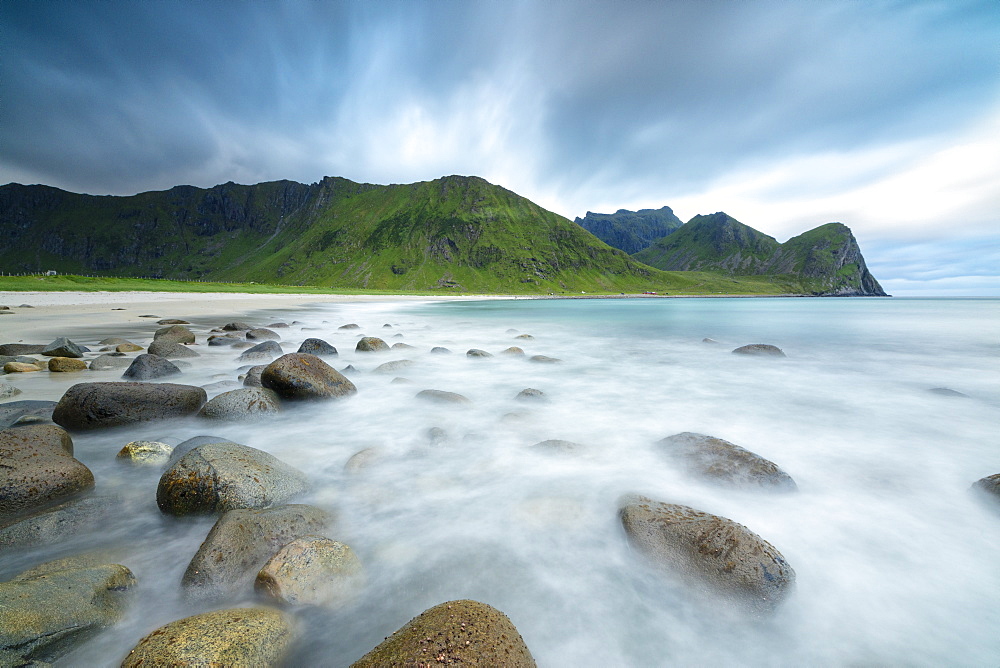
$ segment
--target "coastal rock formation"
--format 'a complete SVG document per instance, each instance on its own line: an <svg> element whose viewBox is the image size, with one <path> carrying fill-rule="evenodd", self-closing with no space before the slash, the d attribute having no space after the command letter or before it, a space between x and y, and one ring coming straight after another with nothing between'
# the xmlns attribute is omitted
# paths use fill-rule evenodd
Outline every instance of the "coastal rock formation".
<svg viewBox="0 0 1000 668"><path fill-rule="evenodd" d="M516 627L504 613L488 605L472 600L459 600L440 604L427 610L387 637L385 641L353 664L350 668L383 668L387 666L410 666L446 664L458 664L474 666L502 666L506 668L534 668L536 664Z"/></svg>
<svg viewBox="0 0 1000 668"><path fill-rule="evenodd" d="M742 489L769 489L777 491L796 491L797 487L793 479L774 463L752 452L725 440L701 434L685 432L662 439L657 443L658 449L672 461L682 466L688 473L720 486Z"/></svg>
<svg viewBox="0 0 1000 668"><path fill-rule="evenodd" d="M321 605L335 607L344 605L355 597L364 579L361 561L348 545L319 535L304 535L283 546L262 568L256 576L254 587L261 594L278 603L288 605Z"/></svg>
<svg viewBox="0 0 1000 668"><path fill-rule="evenodd" d="M339 372L315 355L300 353L291 353L282 356L267 366L261 374L261 382L263 387L273 390L283 399L295 400L304 399L330 399L346 397L357 393L357 387Z"/></svg>

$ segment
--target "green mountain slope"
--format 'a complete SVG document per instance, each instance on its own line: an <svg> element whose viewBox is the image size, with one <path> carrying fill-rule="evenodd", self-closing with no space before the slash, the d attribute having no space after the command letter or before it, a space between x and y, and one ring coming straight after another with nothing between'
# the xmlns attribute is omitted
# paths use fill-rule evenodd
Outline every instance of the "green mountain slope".
<svg viewBox="0 0 1000 668"><path fill-rule="evenodd" d="M633 255L638 261L668 271L695 271L718 272L733 276L759 276L799 283L804 293L849 296L885 296L885 292L868 270L856 241L849 228L839 223L825 224L780 244L775 239L741 223L723 212L697 216L668 236L655 242L648 248Z"/></svg>
<svg viewBox="0 0 1000 668"><path fill-rule="evenodd" d="M651 209L642 209L635 212L620 208L615 214L605 214L588 212L584 218L577 217L574 222L609 245L631 254L635 253L646 248L654 241L668 235L680 227L682 223L669 207L665 206L657 210Z"/></svg>

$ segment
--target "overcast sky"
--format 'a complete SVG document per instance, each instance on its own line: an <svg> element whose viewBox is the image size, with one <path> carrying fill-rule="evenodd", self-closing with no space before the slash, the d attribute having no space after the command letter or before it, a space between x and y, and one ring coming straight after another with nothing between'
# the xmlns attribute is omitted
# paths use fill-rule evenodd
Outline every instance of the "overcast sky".
<svg viewBox="0 0 1000 668"><path fill-rule="evenodd" d="M128 194L186 184L250 183L287 178L311 184L328 174L371 183L405 183L454 174L479 175L570 218L593 212L671 206L681 219L722 210L780 241L825 222L840 221L852 228L875 275L891 294L1000 295L1000 2L756 1L479 1L237 2L6 0L0 3L0 182L41 183L92 194Z"/></svg>

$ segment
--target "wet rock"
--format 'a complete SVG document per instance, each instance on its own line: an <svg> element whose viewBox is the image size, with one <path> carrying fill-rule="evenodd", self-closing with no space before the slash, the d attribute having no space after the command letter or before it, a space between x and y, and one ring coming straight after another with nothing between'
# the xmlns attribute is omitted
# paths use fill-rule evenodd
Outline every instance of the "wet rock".
<svg viewBox="0 0 1000 668"><path fill-rule="evenodd" d="M267 366L261 374L261 380L263 387L273 390L283 399L298 400L303 399L329 399L346 397L357 393L357 387L344 376L315 355L299 353L291 353L282 356Z"/></svg>
<svg viewBox="0 0 1000 668"><path fill-rule="evenodd" d="M233 334L229 334L225 335L213 335L208 338L208 345L214 347L227 346L231 347L244 342L243 338Z"/></svg>
<svg viewBox="0 0 1000 668"><path fill-rule="evenodd" d="M141 466L162 466L167 464L170 459L174 447L166 443L155 441L133 441L126 444L115 456L118 460Z"/></svg>
<svg viewBox="0 0 1000 668"><path fill-rule="evenodd" d="M795 574L778 550L765 540L745 527L731 520L678 504L668 504L631 494L620 501L619 516L631 545L655 564L680 576L698 589L718 595L753 612L769 612L789 595L794 586Z"/></svg>
<svg viewBox="0 0 1000 668"><path fill-rule="evenodd" d="M390 383L393 384L411 384L414 382L410 379L405 377L394 377Z"/></svg>
<svg viewBox="0 0 1000 668"><path fill-rule="evenodd" d="M523 401L545 401L547 398L544 392L540 390L532 388L525 388L518 393L515 397L516 400Z"/></svg>
<svg viewBox="0 0 1000 668"><path fill-rule="evenodd" d="M114 348L115 352L123 353L138 352L142 350L142 347L136 344L130 342L118 343ZM159 353L154 353L155 354L161 354Z"/></svg>
<svg viewBox="0 0 1000 668"><path fill-rule="evenodd" d="M301 536L323 532L332 519L328 514L315 507L299 504L293 504L264 509L241 509L228 511L217 520L191 561L182 579L182 583L190 597L198 599L245 596L252 591L253 583L259 571L280 547Z"/></svg>
<svg viewBox="0 0 1000 668"><path fill-rule="evenodd" d="M257 328L246 331L246 339L253 341L255 340L260 341L278 341L282 338L275 332L266 328Z"/></svg>
<svg viewBox="0 0 1000 668"><path fill-rule="evenodd" d="M286 323L282 322L275 322L267 325L268 328L287 328L290 326Z"/></svg>
<svg viewBox="0 0 1000 668"><path fill-rule="evenodd" d="M19 514L40 508L93 487L95 478L87 467L72 456L73 448L69 434L57 426L41 424L16 427L0 430L0 521L11 518Z"/></svg>
<svg viewBox="0 0 1000 668"><path fill-rule="evenodd" d="M773 345L767 344L750 344L739 347L733 350L732 353L736 354L760 356L786 357L785 353L779 348Z"/></svg>
<svg viewBox="0 0 1000 668"><path fill-rule="evenodd" d="M190 324L189 322L181 319L162 319L157 322L158 325L185 325Z"/></svg>
<svg viewBox="0 0 1000 668"><path fill-rule="evenodd" d="M255 590L266 598L283 605L319 605L331 607L341 607L355 598L364 581L362 564L352 549L346 544L318 535L306 535L298 538L280 548L267 562L257 574L254 585Z"/></svg>
<svg viewBox="0 0 1000 668"><path fill-rule="evenodd" d="M50 372L70 372L83 371L87 370L87 363L81 359L66 357L53 357L49 359L48 368Z"/></svg>
<svg viewBox="0 0 1000 668"><path fill-rule="evenodd" d="M65 337L59 337L42 349L41 354L47 356L54 357L82 358L85 351L84 347L79 346Z"/></svg>
<svg viewBox="0 0 1000 668"><path fill-rule="evenodd" d="M284 665L284 658L294 638L291 619L279 611L269 608L235 608L199 614L172 622L157 629L140 640L123 661L122 668L138 668L142 666L206 666L263 667Z"/></svg>
<svg viewBox="0 0 1000 668"><path fill-rule="evenodd" d="M356 352L379 352L391 350L387 343L378 337L362 337L358 342L356 346Z"/></svg>
<svg viewBox="0 0 1000 668"><path fill-rule="evenodd" d="M354 323L348 323L337 328L340 330L353 330L360 329L360 326Z"/></svg>
<svg viewBox="0 0 1000 668"><path fill-rule="evenodd" d="M392 325L388 323L383 324L383 329L391 329L392 327Z"/></svg>
<svg viewBox="0 0 1000 668"><path fill-rule="evenodd" d="M973 484L971 489L982 498L995 504L1000 503L1000 473L984 477ZM995 506L1000 509L1000 505Z"/></svg>
<svg viewBox="0 0 1000 668"><path fill-rule="evenodd" d="M451 350L445 347L436 346L431 349L430 352L436 354L451 354L452 352Z"/></svg>
<svg viewBox="0 0 1000 668"><path fill-rule="evenodd" d="M322 339L314 338L306 338L297 350L298 353L306 353L321 356L338 356L338 352L336 348Z"/></svg>
<svg viewBox="0 0 1000 668"><path fill-rule="evenodd" d="M393 373L401 369L404 369L412 366L416 363L411 360L404 359L384 363L375 368L373 372L381 374L388 373Z"/></svg>
<svg viewBox="0 0 1000 668"><path fill-rule="evenodd" d="M38 422L52 422L52 414L57 402L41 400L19 400L0 404L0 430L19 424Z"/></svg>
<svg viewBox="0 0 1000 668"><path fill-rule="evenodd" d="M74 536L92 535L106 525L110 517L121 510L122 499L112 496L86 496L56 505L10 521L0 529L0 548L18 548L62 542Z"/></svg>
<svg viewBox="0 0 1000 668"><path fill-rule="evenodd" d="M514 335L518 333L518 329L510 328L505 331L506 334L510 335Z"/></svg>
<svg viewBox="0 0 1000 668"><path fill-rule="evenodd" d="M467 357L474 358L485 358L494 357L491 353L478 349L471 349L466 352Z"/></svg>
<svg viewBox="0 0 1000 668"><path fill-rule="evenodd" d="M122 379L137 381L150 380L180 374L181 370L174 364L162 357L152 354L141 354L132 360L131 364L122 375Z"/></svg>
<svg viewBox="0 0 1000 668"><path fill-rule="evenodd" d="M943 396L953 397L958 398L969 398L969 396L961 392L948 388L940 387L929 389L929 392Z"/></svg>
<svg viewBox="0 0 1000 668"><path fill-rule="evenodd" d="M501 355L510 356L522 357L526 354L520 347L512 346L500 352Z"/></svg>
<svg viewBox="0 0 1000 668"><path fill-rule="evenodd" d="M209 435L200 435L188 439L182 442L175 447L171 454L171 462L176 461L198 446L219 443L226 443L235 445L239 445L232 441L221 437Z"/></svg>
<svg viewBox="0 0 1000 668"><path fill-rule="evenodd" d="M116 346L122 344L133 343L127 339L119 337L109 337L98 341L99 345L103 345Z"/></svg>
<svg viewBox="0 0 1000 668"><path fill-rule="evenodd" d="M284 354L280 345L274 341L266 341L246 349L239 357L237 361L243 362L248 361L270 361Z"/></svg>
<svg viewBox="0 0 1000 668"><path fill-rule="evenodd" d="M468 398L460 394L440 390L428 389L417 393L416 398L439 403L457 404L457 405L473 403Z"/></svg>
<svg viewBox="0 0 1000 668"><path fill-rule="evenodd" d="M712 344L719 344L719 342L713 339L709 338L703 338L701 343Z"/></svg>
<svg viewBox="0 0 1000 668"><path fill-rule="evenodd" d="M92 359L89 365L90 370L99 371L112 369L127 368L131 365L132 359L127 357L109 354L105 354Z"/></svg>
<svg viewBox="0 0 1000 668"><path fill-rule="evenodd" d="M199 417L224 420L237 420L244 421L264 418L268 415L276 414L280 409L280 401L276 393L263 387L246 387L225 392L208 401L200 410Z"/></svg>
<svg viewBox="0 0 1000 668"><path fill-rule="evenodd" d="M346 374L354 374L358 373L358 370L352 365L347 365L347 366L342 369L341 368L341 373Z"/></svg>
<svg viewBox="0 0 1000 668"><path fill-rule="evenodd" d="M542 355L535 355L531 357L530 356L529 361L537 363L558 363L562 361L561 359L546 356Z"/></svg>
<svg viewBox="0 0 1000 668"><path fill-rule="evenodd" d="M427 610L387 637L385 641L353 664L350 668L383 668L387 666L410 666L446 664L458 664L474 666L502 666L506 668L528 668L537 666L517 629L506 615L491 606L473 600L459 600L441 604Z"/></svg>
<svg viewBox="0 0 1000 668"><path fill-rule="evenodd" d="M246 323L237 321L226 324L221 329L225 331L245 331L253 329L253 326Z"/></svg>
<svg viewBox="0 0 1000 668"><path fill-rule="evenodd" d="M402 342L396 342L391 347L392 350L399 350L416 349L416 347Z"/></svg>
<svg viewBox="0 0 1000 668"><path fill-rule="evenodd" d="M222 380L200 386L209 394L220 393L231 390L238 389L242 386L238 381L230 380Z"/></svg>
<svg viewBox="0 0 1000 668"><path fill-rule="evenodd" d="M166 359L175 359L200 357L196 351L185 345L168 341L157 340L152 342L148 349L149 354L153 354ZM130 351L120 351L124 353Z"/></svg>
<svg viewBox="0 0 1000 668"><path fill-rule="evenodd" d="M46 348L45 344L8 343L0 345L0 355L11 356L39 354Z"/></svg>
<svg viewBox="0 0 1000 668"><path fill-rule="evenodd" d="M553 454L563 454L578 453L586 449L585 446L575 442L558 439L550 439L532 445L531 448L536 451Z"/></svg>
<svg viewBox="0 0 1000 668"><path fill-rule="evenodd" d="M187 416L195 414L208 399L204 389L195 386L165 383L115 382L78 383L68 389L56 406L52 414L53 421L67 429L85 430L123 425L153 420Z"/></svg>
<svg viewBox="0 0 1000 668"><path fill-rule="evenodd" d="M308 490L308 480L304 473L261 450L238 444L225 442L200 445L173 462L160 478L156 493L157 503L162 512L175 515L184 515L194 513L218 513L240 508L263 508L281 503Z"/></svg>
<svg viewBox="0 0 1000 668"><path fill-rule="evenodd" d="M18 388L14 386L4 383L0 383L0 400L5 400L21 394L22 391Z"/></svg>
<svg viewBox="0 0 1000 668"><path fill-rule="evenodd" d="M193 332L182 325L172 325L158 329L154 333L154 341L171 342L181 344L195 343L195 336Z"/></svg>
<svg viewBox="0 0 1000 668"><path fill-rule="evenodd" d="M383 452L379 449L374 447L370 447L362 450L351 456L345 464L344 468L346 473L356 473L369 466L379 459L383 458Z"/></svg>
<svg viewBox="0 0 1000 668"><path fill-rule="evenodd" d="M246 387L263 387L261 379L261 374L267 365L256 365L249 368L243 378L243 385Z"/></svg>
<svg viewBox="0 0 1000 668"><path fill-rule="evenodd" d="M534 340L535 337L531 336L533 335L526 334L522 334L515 337L513 338L524 340Z"/></svg>
<svg viewBox="0 0 1000 668"><path fill-rule="evenodd" d="M35 575L26 574L0 585L0 665L11 666L41 665L55 660L121 618L132 595L136 581L130 570L123 565L110 564L99 566L46 571Z"/></svg>
<svg viewBox="0 0 1000 668"><path fill-rule="evenodd" d="M13 362L8 362L3 365L4 372L9 373L27 373L41 371L42 367L37 364L32 363L20 362L15 361Z"/></svg>
<svg viewBox="0 0 1000 668"><path fill-rule="evenodd" d="M687 473L717 485L741 489L767 489L777 491L797 491L796 483L790 476L774 463L752 452L725 440L697 433L684 432L660 440L657 444L658 449L672 461L684 468Z"/></svg>

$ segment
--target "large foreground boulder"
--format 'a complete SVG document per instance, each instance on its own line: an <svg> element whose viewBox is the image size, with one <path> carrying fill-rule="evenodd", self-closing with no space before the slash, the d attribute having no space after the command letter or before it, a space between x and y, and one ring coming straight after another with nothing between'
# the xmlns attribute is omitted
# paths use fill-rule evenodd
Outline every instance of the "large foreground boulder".
<svg viewBox="0 0 1000 668"><path fill-rule="evenodd" d="M734 603L753 612L768 612L777 606L794 588L795 573L776 548L746 527L726 518L714 515L683 505L662 503L637 495L629 495L620 501L620 518L631 545L655 564L683 578L696 588L724 597L728 603Z"/></svg>
<svg viewBox="0 0 1000 668"><path fill-rule="evenodd" d="M134 668L150 666L214 666L265 667L282 665L286 653L293 639L292 621L282 612L268 608L236 608L200 614L172 622L152 632L139 641L122 663L122 668Z"/></svg>
<svg viewBox="0 0 1000 668"><path fill-rule="evenodd" d="M216 599L231 596L243 597L253 592L253 584L258 573L268 560L282 547L300 536L322 533L331 520L331 516L319 509L308 505L292 504L257 510L242 509L230 511L222 515L212 528L187 567L181 582L190 597L196 599Z"/></svg>
<svg viewBox="0 0 1000 668"><path fill-rule="evenodd" d="M40 508L93 487L94 479L92 472L72 456L73 449L72 440L64 430L54 425L39 424L16 427L0 431L0 523L15 516Z"/></svg>
<svg viewBox="0 0 1000 668"><path fill-rule="evenodd" d="M793 479L773 462L752 452L725 440L701 434L685 432L662 439L657 444L659 451L692 475L717 485L741 489L766 489L776 491L796 491L797 487Z"/></svg>
<svg viewBox="0 0 1000 668"><path fill-rule="evenodd" d="M282 356L267 366L261 374L261 382L263 387L273 390L283 399L329 399L349 396L357 393L357 387L339 372L315 355L303 353L291 353Z"/></svg>
<svg viewBox="0 0 1000 668"><path fill-rule="evenodd" d="M120 619L134 590L136 580L130 570L122 565L108 564L103 566L57 569L36 568L0 585L0 665L7 666L39 665L34 662L52 662L79 644Z"/></svg>
<svg viewBox="0 0 1000 668"><path fill-rule="evenodd" d="M78 383L69 388L57 404L52 415L53 421L70 430L85 430L117 426L153 420L194 415L208 399L204 389L194 386L165 383L119 382Z"/></svg>
<svg viewBox="0 0 1000 668"><path fill-rule="evenodd" d="M385 641L353 664L351 668L382 668L390 666L432 666L442 664L458 664L472 666L501 666L505 668L527 668L537 666L517 629L506 615L491 606L473 600L460 600L441 604L427 610L387 637Z"/></svg>
<svg viewBox="0 0 1000 668"><path fill-rule="evenodd" d="M223 442L200 445L194 448L175 461L161 476L157 490L157 502L162 512L177 515L196 513L218 513L241 508L262 508L283 502L308 490L308 481L304 473L263 451L243 445Z"/></svg>

